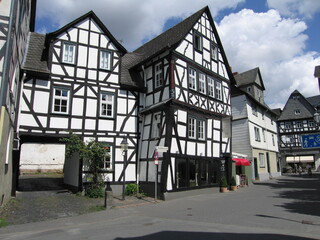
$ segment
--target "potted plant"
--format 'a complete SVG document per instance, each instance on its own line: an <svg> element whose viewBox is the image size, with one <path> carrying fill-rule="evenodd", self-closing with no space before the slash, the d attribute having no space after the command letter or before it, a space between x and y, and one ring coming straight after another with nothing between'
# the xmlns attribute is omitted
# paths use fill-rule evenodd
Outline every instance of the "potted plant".
<svg viewBox="0 0 320 240"><path fill-rule="evenodd" d="M225 176L222 176L220 183L220 192L226 192L229 190L227 189L228 185L227 180Z"/></svg>
<svg viewBox="0 0 320 240"><path fill-rule="evenodd" d="M237 190L237 186L235 177L233 176L232 175L231 182L231 190L233 191Z"/></svg>

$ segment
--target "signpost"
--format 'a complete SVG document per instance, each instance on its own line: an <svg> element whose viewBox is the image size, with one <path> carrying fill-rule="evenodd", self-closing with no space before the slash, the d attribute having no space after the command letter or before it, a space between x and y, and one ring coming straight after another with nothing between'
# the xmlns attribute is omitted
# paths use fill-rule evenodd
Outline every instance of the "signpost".
<svg viewBox="0 0 320 240"><path fill-rule="evenodd" d="M306 135L302 135L301 138L302 148L306 149L311 148L320 148L320 134L310 134Z"/></svg>
<svg viewBox="0 0 320 240"><path fill-rule="evenodd" d="M155 201L156 203L157 195L157 190L158 174L158 170L159 158L159 154L157 153L162 152L166 152L168 151L168 147L162 146L156 146L156 149L154 153L155 172Z"/></svg>

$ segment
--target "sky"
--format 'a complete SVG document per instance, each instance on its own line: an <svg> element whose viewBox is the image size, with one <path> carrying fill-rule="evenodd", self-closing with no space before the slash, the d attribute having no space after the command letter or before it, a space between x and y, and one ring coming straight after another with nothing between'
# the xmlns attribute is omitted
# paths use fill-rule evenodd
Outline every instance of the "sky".
<svg viewBox="0 0 320 240"><path fill-rule="evenodd" d="M265 87L265 100L270 108L283 108L291 93L296 89L306 97L320 95L318 82L314 75L314 67L320 65L320 0L160 0L57 0L53 1L37 0L36 31L40 33L52 32L60 28L91 10L93 10L113 35L129 51L133 51L147 41L155 37L205 6L209 7L229 62L233 72L239 73L259 67Z"/></svg>

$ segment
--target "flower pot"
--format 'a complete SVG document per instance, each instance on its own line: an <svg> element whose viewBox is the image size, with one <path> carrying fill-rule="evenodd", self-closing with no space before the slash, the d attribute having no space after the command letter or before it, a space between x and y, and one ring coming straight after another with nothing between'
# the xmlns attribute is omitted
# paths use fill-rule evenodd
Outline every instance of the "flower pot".
<svg viewBox="0 0 320 240"><path fill-rule="evenodd" d="M228 191L227 187L220 187L220 192L224 193L227 192L228 192Z"/></svg>
<svg viewBox="0 0 320 240"><path fill-rule="evenodd" d="M237 186L231 186L231 190L234 191L238 190L237 189Z"/></svg>

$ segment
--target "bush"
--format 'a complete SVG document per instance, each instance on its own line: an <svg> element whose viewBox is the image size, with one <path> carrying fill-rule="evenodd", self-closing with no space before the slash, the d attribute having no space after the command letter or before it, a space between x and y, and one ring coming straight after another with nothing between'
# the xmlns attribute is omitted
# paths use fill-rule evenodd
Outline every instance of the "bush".
<svg viewBox="0 0 320 240"><path fill-rule="evenodd" d="M231 181L231 186L236 186L237 184L236 185L236 180L234 176L232 176Z"/></svg>
<svg viewBox="0 0 320 240"><path fill-rule="evenodd" d="M105 191L104 192L104 187L99 184L95 185L90 185L86 190L86 196L90 197L91 198L100 198L104 197Z"/></svg>
<svg viewBox="0 0 320 240"><path fill-rule="evenodd" d="M225 176L224 175L221 179L220 184L221 187L228 187L227 180Z"/></svg>
<svg viewBox="0 0 320 240"><path fill-rule="evenodd" d="M134 183L130 184L128 184L125 190L125 194L128 196L136 196L138 192L139 185L138 185ZM143 194L143 193L139 188L139 194Z"/></svg>

